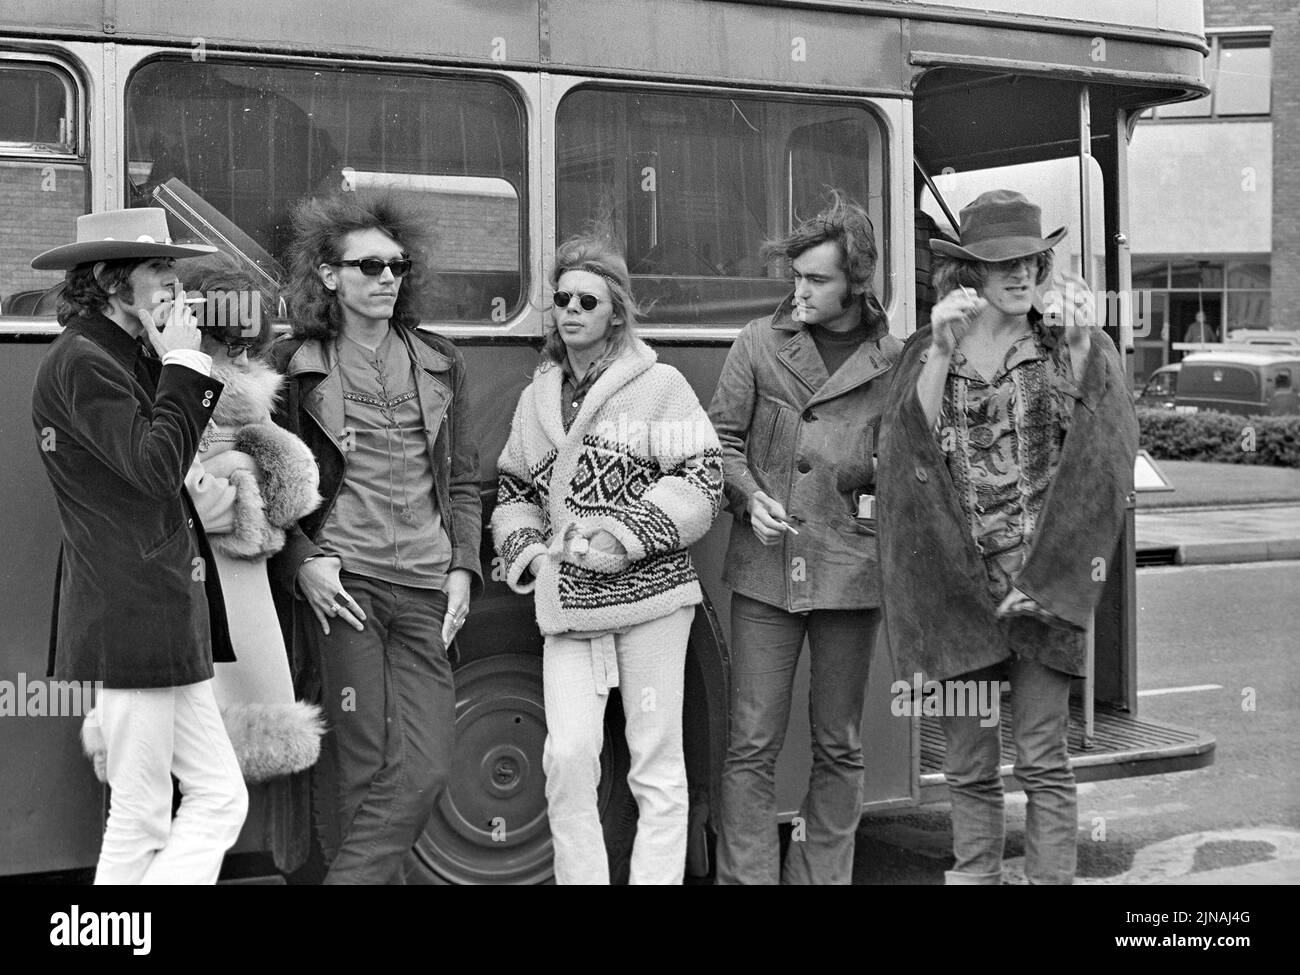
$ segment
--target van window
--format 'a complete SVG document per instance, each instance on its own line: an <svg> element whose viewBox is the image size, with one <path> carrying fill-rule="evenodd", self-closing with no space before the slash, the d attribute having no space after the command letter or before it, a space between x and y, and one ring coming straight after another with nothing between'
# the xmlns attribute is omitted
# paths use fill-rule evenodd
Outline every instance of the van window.
<svg viewBox="0 0 1300 975"><path fill-rule="evenodd" d="M389 189L425 223L432 234L433 292L425 313L439 321L504 322L521 303L526 261L524 110L511 88L488 79L422 75L337 64L286 66L231 62L154 60L138 69L128 83L125 109L131 206L168 204L195 220L190 230L203 237L208 224L275 276L282 275L292 234L289 217L293 206L304 197L341 190Z"/></svg>
<svg viewBox="0 0 1300 975"><path fill-rule="evenodd" d="M53 316L63 271L35 271L29 263L41 251L75 241L76 218L88 212L89 194L85 148L80 142L82 108L74 78L61 65L28 57L0 57L0 198L5 208L0 224L0 315Z"/></svg>
<svg viewBox="0 0 1300 975"><path fill-rule="evenodd" d="M648 324L739 324L770 313L791 288L784 262L764 262L760 253L765 240L785 235L794 223L816 215L831 187L840 188L869 211L875 224L879 254L875 287L883 302L886 266L884 139L879 121L862 105L707 93L688 93L583 87L567 95L558 108L556 123L558 240L585 231L595 223L624 242L635 293Z"/></svg>
<svg viewBox="0 0 1300 975"><path fill-rule="evenodd" d="M1178 382L1179 396L1209 396L1218 398L1251 399L1257 396L1260 388L1257 371L1248 367L1209 363L1189 363L1185 361Z"/></svg>

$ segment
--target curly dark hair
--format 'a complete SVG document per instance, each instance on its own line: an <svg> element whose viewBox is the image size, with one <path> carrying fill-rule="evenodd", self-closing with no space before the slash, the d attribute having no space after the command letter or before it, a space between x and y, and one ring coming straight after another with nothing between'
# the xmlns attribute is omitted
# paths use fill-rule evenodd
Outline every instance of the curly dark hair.
<svg viewBox="0 0 1300 975"><path fill-rule="evenodd" d="M338 336L342 323L337 296L323 285L319 272L320 265L342 260L346 236L353 232L377 229L393 239L413 261L412 269L403 278L390 322L412 328L419 326L426 273L427 235L423 227L407 213L394 195L385 193L340 192L333 195L303 199L292 213L294 240L289 252L290 278L286 291L292 323L293 337L328 339Z"/></svg>
<svg viewBox="0 0 1300 975"><path fill-rule="evenodd" d="M873 327L886 322L886 316L873 291L873 283L878 257L874 226L866 210L838 189L830 189L830 203L817 215L801 223L783 238L767 241L761 251L765 262L779 257L791 262L808 250L828 242L836 243L840 256L840 266L848 278L851 288L864 287L861 303L865 320Z"/></svg>
<svg viewBox="0 0 1300 975"><path fill-rule="evenodd" d="M150 258L124 258L95 263L88 263L77 265L66 272L64 288L59 298L56 312L59 323L64 325L81 316L100 312L108 302L111 294L117 294L123 301L130 303L134 301L134 295L130 280L130 274L136 267L154 259ZM101 267L97 276L95 271L96 266Z"/></svg>
<svg viewBox="0 0 1300 975"><path fill-rule="evenodd" d="M176 271L187 293L197 292L208 300L206 305L196 307L201 333L220 339L255 336L257 340L250 353L258 357L262 356L275 338L272 318L274 297L265 290L257 278L230 255L220 252L207 256L183 259L176 264ZM250 332L241 320L242 313L251 308L256 312L257 332Z"/></svg>

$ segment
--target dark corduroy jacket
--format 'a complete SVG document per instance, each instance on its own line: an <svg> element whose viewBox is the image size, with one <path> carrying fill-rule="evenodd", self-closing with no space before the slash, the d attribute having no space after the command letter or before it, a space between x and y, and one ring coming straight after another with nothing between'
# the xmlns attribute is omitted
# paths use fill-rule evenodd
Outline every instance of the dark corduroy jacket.
<svg viewBox="0 0 1300 975"><path fill-rule="evenodd" d="M61 680L100 681L109 689L181 686L213 677L213 660L233 661L217 569L183 481L223 384L181 365L162 366L156 359L140 355L143 376L135 371L140 344L109 319L96 313L73 320L55 341L36 372L32 413L39 450L58 503L62 534L51 637L51 675Z"/></svg>
<svg viewBox="0 0 1300 975"><path fill-rule="evenodd" d="M985 572L935 434L925 418L915 387L931 337L928 326L910 337L895 373L881 434L878 483L886 624L898 674L909 677L919 671L939 681L1007 660L1013 642L1033 650L1024 637L1026 623L1047 629L1033 620L999 621ZM1132 486L1139 426L1113 341L1099 331L1094 334L1057 469L1040 516L1027 561L1014 584L1047 610L1083 631L1101 595L1114 556ZM1043 639L1040 663L1073 675L1084 674L1083 638L1073 639Z"/></svg>

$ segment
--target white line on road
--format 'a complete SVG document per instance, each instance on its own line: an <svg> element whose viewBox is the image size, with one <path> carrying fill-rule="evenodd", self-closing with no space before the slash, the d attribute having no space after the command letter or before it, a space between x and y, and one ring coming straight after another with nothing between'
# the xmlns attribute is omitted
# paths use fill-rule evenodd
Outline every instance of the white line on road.
<svg viewBox="0 0 1300 975"><path fill-rule="evenodd" d="M1223 689L1223 685L1213 684L1204 684L1202 685L1193 685L1178 687L1151 689L1137 691L1139 697L1205 691Z"/></svg>

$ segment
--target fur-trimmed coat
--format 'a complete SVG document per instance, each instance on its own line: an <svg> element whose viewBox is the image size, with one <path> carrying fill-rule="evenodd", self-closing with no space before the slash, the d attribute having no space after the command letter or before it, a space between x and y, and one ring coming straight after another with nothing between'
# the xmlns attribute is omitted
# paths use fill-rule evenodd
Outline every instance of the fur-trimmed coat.
<svg viewBox="0 0 1300 975"><path fill-rule="evenodd" d="M317 707L295 701L288 659L268 580L267 559L285 546L285 529L320 505L318 468L309 449L299 438L271 422L271 412L284 378L264 363L253 359L245 372L217 359L212 370L225 384L225 391L200 442L199 452L185 481L211 543L220 574L237 663L217 665L213 689L246 778L254 783L311 766L318 755L321 724Z"/></svg>
<svg viewBox="0 0 1300 975"><path fill-rule="evenodd" d="M538 625L543 634L612 631L655 619L702 600L700 584L687 547L705 534L720 509L722 498L721 448L707 416L685 378L641 342L598 377L566 434L561 415L562 369L541 368L519 398L508 441L500 457L498 502L492 520L495 547L503 559L507 583L518 593L534 592ZM577 551L565 542L577 529L605 529L621 544L624 552ZM535 555L554 551L535 580L528 570Z"/></svg>

